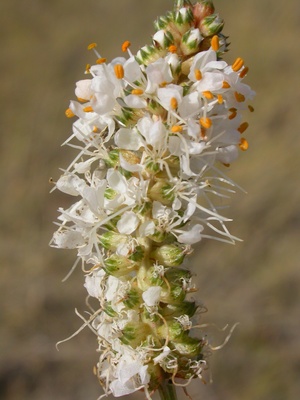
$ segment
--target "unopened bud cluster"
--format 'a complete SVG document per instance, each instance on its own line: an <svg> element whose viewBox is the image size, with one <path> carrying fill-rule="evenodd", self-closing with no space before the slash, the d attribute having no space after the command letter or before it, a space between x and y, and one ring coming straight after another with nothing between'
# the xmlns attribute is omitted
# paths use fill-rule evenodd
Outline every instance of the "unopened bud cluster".
<svg viewBox="0 0 300 400"><path fill-rule="evenodd" d="M54 247L76 249L85 274L85 286L89 296L98 300L99 310L91 309L91 318L85 322L97 335L100 357L95 371L106 395L123 396L142 389L147 398L166 380L184 383L201 376L206 366L207 340L202 332L191 334L193 317L199 307L190 295L194 290L191 273L184 265L185 258L192 252L192 246L205 237L233 243L235 239L229 232L225 222L229 220L218 212L218 204L234 192L234 183L225 176L223 169L236 159L240 150L246 150L249 144L243 135L249 124L243 120L242 110L254 111L248 104L255 94L243 81L248 71L240 57L229 65L219 57L227 50L226 37L222 34L223 22L217 14L211 1L201 1L195 4L184 0L176 2L175 10L157 19L152 44L143 47L133 56L126 41L121 48L128 56L118 57L109 63L98 53L95 42L88 46L96 55L95 65L86 67L87 78L76 83L77 100L71 102L65 114L69 117L77 116L72 133L65 143L79 150L78 155L55 184L57 189L74 197L74 203L67 209L60 208L59 225L51 243Z"/></svg>

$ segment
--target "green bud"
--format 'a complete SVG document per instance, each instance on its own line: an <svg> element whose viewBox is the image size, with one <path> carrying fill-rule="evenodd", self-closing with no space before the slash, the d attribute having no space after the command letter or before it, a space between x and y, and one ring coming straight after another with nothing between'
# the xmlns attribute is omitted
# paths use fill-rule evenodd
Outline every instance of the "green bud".
<svg viewBox="0 0 300 400"><path fill-rule="evenodd" d="M164 245L160 247L159 247L151 254L153 258L159 262L157 263L159 263L165 266L172 267L179 266L183 261L185 256L184 251L183 249L174 244L169 244L171 245Z"/></svg>
<svg viewBox="0 0 300 400"><path fill-rule="evenodd" d="M198 26L201 20L209 15L213 14L215 10L213 3L211 0L201 0L203 1L199 1L194 5L193 10L193 12L195 24L195 26Z"/></svg>
<svg viewBox="0 0 300 400"><path fill-rule="evenodd" d="M164 338L168 337L170 341L171 340L177 340L183 335L184 331L181 324L177 321L173 321L168 323L168 325L164 324L160 326L157 330L157 333L159 337L163 339Z"/></svg>
<svg viewBox="0 0 300 400"><path fill-rule="evenodd" d="M162 30L163 29L169 24L170 18L170 13L166 15L158 17L158 18L154 23L154 27L156 31Z"/></svg>
<svg viewBox="0 0 300 400"><path fill-rule="evenodd" d="M126 235L122 235L111 231L108 231L101 235L99 240L102 247L103 247L108 250L115 251L120 243L125 243L127 238Z"/></svg>
<svg viewBox="0 0 300 400"><path fill-rule="evenodd" d="M106 163L108 167L116 167L119 163L119 150L115 149L108 153L108 159L105 160L105 164Z"/></svg>
<svg viewBox="0 0 300 400"><path fill-rule="evenodd" d="M184 301L179 304L168 304L160 303L160 306L159 311L162 316L167 319L171 319L185 314L189 316L191 318L196 312L198 307L197 306L195 302L185 301Z"/></svg>
<svg viewBox="0 0 300 400"><path fill-rule="evenodd" d="M192 29L191 29L183 35L182 40L181 49L184 55L188 55L194 53L198 50L202 37L199 30L194 28Z"/></svg>
<svg viewBox="0 0 300 400"><path fill-rule="evenodd" d="M178 9L176 10L183 8L183 7L187 7L192 6L192 2L189 0L176 0L175 3L175 9Z"/></svg>
<svg viewBox="0 0 300 400"><path fill-rule="evenodd" d="M126 257L113 254L113 255L106 259L104 263L104 269L107 274L112 275L116 277L120 277L126 275L132 270L136 267L136 264Z"/></svg>
<svg viewBox="0 0 300 400"><path fill-rule="evenodd" d="M156 47L159 46L164 49L168 49L170 45L174 43L174 39L172 34L170 32L162 30L158 30L153 37L154 46Z"/></svg>
<svg viewBox="0 0 300 400"><path fill-rule="evenodd" d="M132 254L128 257L129 259L130 260L136 262L141 261L144 257L144 250L142 246L138 245L139 246L136 246Z"/></svg>
<svg viewBox="0 0 300 400"><path fill-rule="evenodd" d="M142 303L142 298L139 291L135 289L132 289L128 292L127 292L125 300L123 300L123 302L127 308L132 309L138 306Z"/></svg>
<svg viewBox="0 0 300 400"><path fill-rule="evenodd" d="M174 188L168 182L164 180L159 180L161 181L158 181L152 186L148 192L148 196L151 200L155 200L158 201L164 205L171 205L175 199L174 191L172 189Z"/></svg>
<svg viewBox="0 0 300 400"><path fill-rule="evenodd" d="M152 63L158 59L165 56L167 54L167 50L160 48L155 47L157 46L151 45L146 45L139 50L136 55L136 59L139 64L142 64L147 65L151 63Z"/></svg>
<svg viewBox="0 0 300 400"><path fill-rule="evenodd" d="M124 328L122 331L122 335L120 339L124 344L129 345L133 348L136 348L146 341L148 336L152 334L152 330L148 324L140 323L128 323Z"/></svg>
<svg viewBox="0 0 300 400"><path fill-rule="evenodd" d="M117 196L117 192L111 188L107 188L104 193L104 197L108 200L112 200Z"/></svg>
<svg viewBox="0 0 300 400"><path fill-rule="evenodd" d="M189 336L187 331L186 331L181 335L179 340L172 340L170 343L170 347L172 346L174 350L180 354L181 356L190 357L195 357L200 354L203 347L203 342L197 338L193 338Z"/></svg>
<svg viewBox="0 0 300 400"><path fill-rule="evenodd" d="M206 17L200 22L199 27L201 34L205 37L209 37L218 34L223 28L224 24L224 20L220 18L218 14L213 14Z"/></svg>

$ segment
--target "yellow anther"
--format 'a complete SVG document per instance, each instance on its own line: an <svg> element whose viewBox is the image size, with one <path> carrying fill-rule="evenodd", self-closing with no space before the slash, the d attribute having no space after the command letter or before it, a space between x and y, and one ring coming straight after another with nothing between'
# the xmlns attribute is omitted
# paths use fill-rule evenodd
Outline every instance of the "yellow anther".
<svg viewBox="0 0 300 400"><path fill-rule="evenodd" d="M131 43L131 42L127 40L128 41L125 41L122 45L122 51L125 52L126 52L129 47L130 47Z"/></svg>
<svg viewBox="0 0 300 400"><path fill-rule="evenodd" d="M93 126L93 130L92 128L93 133L100 133L100 130L97 126Z"/></svg>
<svg viewBox="0 0 300 400"><path fill-rule="evenodd" d="M216 53L219 49L219 39L217 35L214 35L211 40L211 46L212 48Z"/></svg>
<svg viewBox="0 0 300 400"><path fill-rule="evenodd" d="M230 164L228 163L223 163L224 166L228 168L230 167Z"/></svg>
<svg viewBox="0 0 300 400"><path fill-rule="evenodd" d="M89 50L91 50L97 47L97 43L90 43L87 48Z"/></svg>
<svg viewBox="0 0 300 400"><path fill-rule="evenodd" d="M244 67L242 71L241 71L239 75L241 77L239 78L244 78L247 74L249 70L249 68L248 67Z"/></svg>
<svg viewBox="0 0 300 400"><path fill-rule="evenodd" d="M167 86L168 83L165 81L161 83L160 82L159 87L163 88Z"/></svg>
<svg viewBox="0 0 300 400"><path fill-rule="evenodd" d="M177 52L177 47L174 45L170 45L168 49L170 51L168 52L175 53Z"/></svg>
<svg viewBox="0 0 300 400"><path fill-rule="evenodd" d="M171 132L174 133L182 132L183 131L183 127L178 125L175 125L171 127Z"/></svg>
<svg viewBox="0 0 300 400"><path fill-rule="evenodd" d="M245 132L245 130L249 127L249 123L247 122L243 122L239 127L237 130L241 133L241 134Z"/></svg>
<svg viewBox="0 0 300 400"><path fill-rule="evenodd" d="M234 111L231 111L231 113L228 118L230 120L234 119L237 115L237 111L236 110L232 110Z"/></svg>
<svg viewBox="0 0 300 400"><path fill-rule="evenodd" d="M233 71L237 72L238 71L242 68L244 64L244 60L241 58L237 58L233 64L232 67Z"/></svg>
<svg viewBox="0 0 300 400"><path fill-rule="evenodd" d="M254 110L253 106L249 105L248 104L248 108L250 112L254 112Z"/></svg>
<svg viewBox="0 0 300 400"><path fill-rule="evenodd" d="M199 119L199 121L202 127L206 129L208 129L212 126L212 122L210 118L206 117L207 118L203 117Z"/></svg>
<svg viewBox="0 0 300 400"><path fill-rule="evenodd" d="M131 94L136 95L141 95L145 92L141 89L133 89L131 92Z"/></svg>
<svg viewBox="0 0 300 400"><path fill-rule="evenodd" d="M218 103L221 104L222 104L224 100L223 101L223 96L220 94L217 95Z"/></svg>
<svg viewBox="0 0 300 400"><path fill-rule="evenodd" d="M124 77L124 69L122 65L120 64L116 64L114 67L114 71L117 78L118 79L123 79Z"/></svg>
<svg viewBox="0 0 300 400"><path fill-rule="evenodd" d="M246 139L245 138L241 138L239 145L239 146L242 151L246 151L248 149L249 145Z"/></svg>
<svg viewBox="0 0 300 400"><path fill-rule="evenodd" d="M87 106L83 108L83 111L87 113L92 112L94 111L92 107L93 106Z"/></svg>
<svg viewBox="0 0 300 400"><path fill-rule="evenodd" d="M236 92L234 93L236 101L239 102L244 102L245 100L245 96L243 94Z"/></svg>
<svg viewBox="0 0 300 400"><path fill-rule="evenodd" d="M69 107L65 112L65 114L67 118L71 118L75 116L75 115L71 109Z"/></svg>
<svg viewBox="0 0 300 400"><path fill-rule="evenodd" d="M84 98L77 97L78 101L82 103L89 101L86 99L82 99Z"/></svg>
<svg viewBox="0 0 300 400"><path fill-rule="evenodd" d="M172 109L174 110L177 109L178 105L177 99L174 97L172 97L170 101L171 110Z"/></svg>
<svg viewBox="0 0 300 400"><path fill-rule="evenodd" d="M206 98L210 100L213 99L214 96L213 95L210 91L205 91L201 93L203 94L202 95Z"/></svg>
<svg viewBox="0 0 300 400"><path fill-rule="evenodd" d="M194 72L195 79L198 80L198 81L202 79L202 74L200 70L199 69L195 69Z"/></svg>
<svg viewBox="0 0 300 400"><path fill-rule="evenodd" d="M107 60L106 58L99 58L96 60L96 64L99 64L97 65L105 63Z"/></svg>
<svg viewBox="0 0 300 400"><path fill-rule="evenodd" d="M91 65L89 64L87 64L85 69L86 73L89 73L90 71Z"/></svg>
<svg viewBox="0 0 300 400"><path fill-rule="evenodd" d="M227 89L231 87L229 83L225 81L223 81L222 87L223 89Z"/></svg>

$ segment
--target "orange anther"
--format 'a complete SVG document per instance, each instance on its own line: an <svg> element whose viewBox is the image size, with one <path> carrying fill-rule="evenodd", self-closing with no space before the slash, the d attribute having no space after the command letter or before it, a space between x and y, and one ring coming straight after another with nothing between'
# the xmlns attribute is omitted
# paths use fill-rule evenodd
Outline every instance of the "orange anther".
<svg viewBox="0 0 300 400"><path fill-rule="evenodd" d="M99 64L97 65L102 64L106 62L106 58L99 58L96 60L96 64Z"/></svg>
<svg viewBox="0 0 300 400"><path fill-rule="evenodd" d="M248 108L250 112L254 112L254 110L253 106L249 105L248 104Z"/></svg>
<svg viewBox="0 0 300 400"><path fill-rule="evenodd" d="M199 121L202 127L208 129L212 126L212 122L211 119L206 117L207 118L203 117L199 119Z"/></svg>
<svg viewBox="0 0 300 400"><path fill-rule="evenodd" d="M241 133L241 134L245 132L245 130L249 127L249 123L247 122L243 122L239 127L237 130Z"/></svg>
<svg viewBox="0 0 300 400"><path fill-rule="evenodd" d="M174 110L177 109L178 105L177 99L174 97L172 97L170 101L171 110L172 109Z"/></svg>
<svg viewBox="0 0 300 400"><path fill-rule="evenodd" d="M234 119L237 115L237 111L236 110L232 111L233 112L229 115L228 119L230 120Z"/></svg>
<svg viewBox="0 0 300 400"><path fill-rule="evenodd" d="M177 47L174 45L170 45L168 49L170 51L168 52L175 53L177 52Z"/></svg>
<svg viewBox="0 0 300 400"><path fill-rule="evenodd" d="M249 145L246 139L245 138L241 138L239 145L239 146L242 151L246 151L248 149Z"/></svg>
<svg viewBox="0 0 300 400"><path fill-rule="evenodd" d="M67 118L71 118L75 116L75 115L71 109L69 107L65 112L65 114Z"/></svg>
<svg viewBox="0 0 300 400"><path fill-rule="evenodd" d="M124 69L122 65L120 64L116 64L114 67L114 71L117 78L118 79L123 79L124 75Z"/></svg>
<svg viewBox="0 0 300 400"><path fill-rule="evenodd" d="M93 126L93 130L92 128L93 133L100 133L100 130L97 126Z"/></svg>
<svg viewBox="0 0 300 400"><path fill-rule="evenodd" d="M210 91L205 91L201 93L203 94L202 95L206 98L210 100L213 99L214 96L213 95Z"/></svg>
<svg viewBox="0 0 300 400"><path fill-rule="evenodd" d="M90 43L87 48L89 50L91 50L97 47L97 43Z"/></svg>
<svg viewBox="0 0 300 400"><path fill-rule="evenodd" d="M131 92L131 94L136 95L141 95L145 92L141 89L133 89Z"/></svg>
<svg viewBox="0 0 300 400"><path fill-rule="evenodd" d="M83 111L89 113L89 112L93 112L94 111L92 107L93 106L87 106L83 108Z"/></svg>
<svg viewBox="0 0 300 400"><path fill-rule="evenodd" d="M211 46L212 48L216 53L219 49L219 39L217 35L214 35L211 40Z"/></svg>
<svg viewBox="0 0 300 400"><path fill-rule="evenodd" d="M247 74L249 70L249 68L248 67L244 67L242 71L241 71L239 75L241 79L244 78Z"/></svg>
<svg viewBox="0 0 300 400"><path fill-rule="evenodd" d="M223 81L222 87L223 89L227 89L231 87L229 83L225 81Z"/></svg>
<svg viewBox="0 0 300 400"><path fill-rule="evenodd" d="M237 72L238 71L243 67L244 63L244 62L242 58L237 58L233 64L232 67L233 71Z"/></svg>
<svg viewBox="0 0 300 400"><path fill-rule="evenodd" d="M217 95L218 101L219 102L217 103L222 104L224 100L223 101L223 96L220 94Z"/></svg>
<svg viewBox="0 0 300 400"><path fill-rule="evenodd" d="M90 71L91 65L89 64L87 64L85 69L86 73L89 73Z"/></svg>
<svg viewBox="0 0 300 400"><path fill-rule="evenodd" d="M236 92L234 93L236 101L239 102L244 102L245 100L245 96L243 94Z"/></svg>
<svg viewBox="0 0 300 400"><path fill-rule="evenodd" d="M128 41L125 41L122 45L122 51L125 52L126 52L129 47L130 47L131 43L131 42L127 40Z"/></svg>
<svg viewBox="0 0 300 400"><path fill-rule="evenodd" d="M194 72L195 79L198 80L198 81L202 79L202 74L200 70L199 69L195 69Z"/></svg>
<svg viewBox="0 0 300 400"><path fill-rule="evenodd" d="M171 127L171 132L174 133L182 132L183 128L184 127L177 125L175 125Z"/></svg>

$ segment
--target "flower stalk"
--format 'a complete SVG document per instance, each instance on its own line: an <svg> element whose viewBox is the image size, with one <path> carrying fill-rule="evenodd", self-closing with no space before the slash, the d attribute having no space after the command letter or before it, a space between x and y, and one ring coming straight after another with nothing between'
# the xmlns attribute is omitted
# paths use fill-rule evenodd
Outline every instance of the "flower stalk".
<svg viewBox="0 0 300 400"><path fill-rule="evenodd" d="M225 169L249 146L244 134L248 127L242 113L254 110L249 104L255 93L243 81L249 71L240 57L228 65L221 57L227 50L227 38L222 33L224 22L215 12L212 2L203 0L194 4L190 1L177 0L173 11L157 19L152 42L133 55L128 40L121 45L123 56L108 62L98 51L96 43L91 43L87 48L95 53L95 64L86 68L87 78L76 83L75 93L77 100L71 101L65 116L75 119L72 134L64 143L79 150L78 155L55 183L55 188L73 197L75 201L69 208L59 208L58 226L50 245L59 248L76 249L85 277L90 318L83 321L96 335L100 357L94 371L105 393L100 398L113 394L116 398L142 390L148 400L156 390L166 400L176 400L176 385L187 386L192 379L202 377L208 367L207 358L212 348L203 329L192 332L200 316L201 306L191 297L196 290L187 261L197 243L208 238L233 244L237 239L229 231L227 224L230 220L222 215L221 207L234 191L236 185L225 175Z"/></svg>

